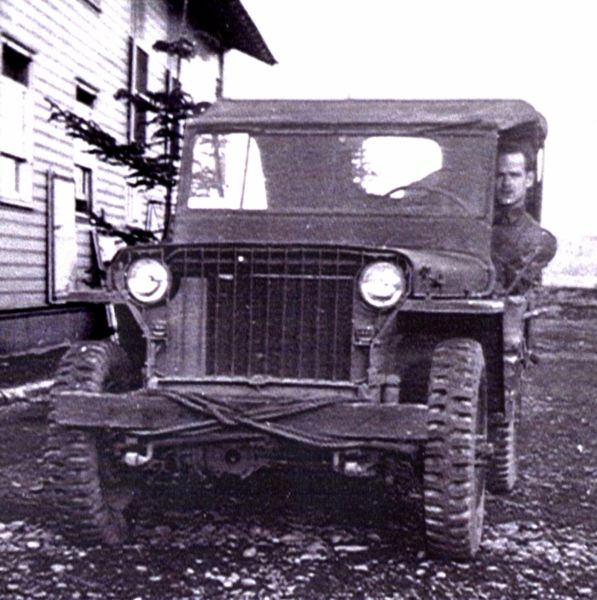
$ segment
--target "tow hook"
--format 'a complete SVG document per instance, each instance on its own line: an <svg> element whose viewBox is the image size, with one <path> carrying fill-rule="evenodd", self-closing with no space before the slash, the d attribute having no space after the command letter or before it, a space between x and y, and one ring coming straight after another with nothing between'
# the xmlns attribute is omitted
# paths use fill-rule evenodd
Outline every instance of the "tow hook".
<svg viewBox="0 0 597 600"><path fill-rule="evenodd" d="M123 459L126 465L130 467L138 467L142 466L146 464L153 458L154 447L151 443L147 445L145 454L138 452L134 451L130 451L126 452Z"/></svg>
<svg viewBox="0 0 597 600"><path fill-rule="evenodd" d="M374 452L354 451L336 451L333 455L333 461L332 463L334 471L350 477L370 477L376 474L375 468L379 462L378 453Z"/></svg>

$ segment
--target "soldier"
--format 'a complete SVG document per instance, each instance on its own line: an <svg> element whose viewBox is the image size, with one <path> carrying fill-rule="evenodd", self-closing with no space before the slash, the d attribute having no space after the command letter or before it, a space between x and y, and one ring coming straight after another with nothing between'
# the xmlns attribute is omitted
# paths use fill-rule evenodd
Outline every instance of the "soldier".
<svg viewBox="0 0 597 600"><path fill-rule="evenodd" d="M492 238L492 258L497 274L497 281L505 293L522 293L539 282L542 270L556 254L557 244L556 238L548 231L542 228L536 220L526 212L525 202L527 190L534 184L533 155L523 144L507 143L499 147L496 175L495 206L495 215Z"/></svg>

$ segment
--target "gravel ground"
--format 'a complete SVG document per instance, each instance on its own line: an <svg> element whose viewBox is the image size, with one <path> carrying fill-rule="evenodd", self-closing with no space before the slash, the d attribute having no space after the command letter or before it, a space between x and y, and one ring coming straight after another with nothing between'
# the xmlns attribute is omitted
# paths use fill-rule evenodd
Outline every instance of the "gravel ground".
<svg viewBox="0 0 597 600"><path fill-rule="evenodd" d="M488 497L486 529L481 551L475 562L454 564L431 561L425 556L417 488L405 492L402 498L382 485L366 481L337 479L331 476L261 475L251 480L203 489L178 489L153 493L139 500L132 541L119 550L73 546L56 534L44 497L41 450L45 429L39 418L0 424L0 597L13 599L54 598L84 599L283 598L597 598L597 519L595 515L596 456L595 395L597 373L592 367L597 357L597 292L560 291L547 294L542 302L556 305L558 310L538 323L540 363L529 372L522 435L521 477L516 491L507 497Z"/></svg>

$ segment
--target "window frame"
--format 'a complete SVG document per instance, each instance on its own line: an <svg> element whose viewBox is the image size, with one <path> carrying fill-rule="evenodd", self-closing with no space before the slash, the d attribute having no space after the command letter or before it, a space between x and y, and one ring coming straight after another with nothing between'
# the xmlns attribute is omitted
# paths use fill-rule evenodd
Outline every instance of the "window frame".
<svg viewBox="0 0 597 600"><path fill-rule="evenodd" d="M75 185L75 213L76 217L81 217L88 218L93 213L94 171L90 166L74 163L73 177ZM78 173L82 174L81 180L79 181Z"/></svg>
<svg viewBox="0 0 597 600"><path fill-rule="evenodd" d="M14 139L9 136L0 139L0 155L7 157L15 161L18 173L15 179L18 179L18 188L10 191L0 189L0 203L17 207L31 209L33 202L33 172L32 168L33 160L33 136L34 112L31 83L34 75L34 62L35 52L12 37L0 34L0 52L2 56L2 62L0 68L0 88L8 89L13 88L9 94L23 92L22 101L18 103L23 113L17 115L23 119L17 144L14 144ZM25 64L26 72L22 79L5 72L4 56L5 48L22 58ZM0 102L0 119L11 119L12 112L2 114L3 110ZM0 100L6 92L0 89Z"/></svg>
<svg viewBox="0 0 597 600"><path fill-rule="evenodd" d="M491 203L493 199L493 183L495 138L491 132L481 132L455 136L452 132L421 135L412 135L408 129L395 128L381 132L375 128L364 127L359 132L351 129L287 128L262 128L257 125L244 127L227 124L225 126L209 127L201 126L194 128L190 154L185 155L192 166L187 186L182 182L185 195L178 204L182 209L222 212L236 210L252 212L265 210L247 208L241 195L240 206L230 205L208 206L208 200L202 205L196 199L202 196L194 194L193 185L195 177L204 185L208 184L209 168L207 176L199 175L199 170L195 171L196 166L201 166L194 152L201 137L223 137L239 134L245 134L254 139L272 137L347 137L352 136L359 138L383 136L414 137L424 137L438 142L445 160L441 169L429 174L430 179L437 175L438 183L432 182L410 186L412 190L428 192L430 198L436 197L445 199L445 211L438 202L439 211L433 212L424 205L412 204L412 208L407 208L398 197L396 202L384 202L385 195L367 198L371 205L364 205L356 196L354 206L344 209L337 207L325 207L321 204L301 204L281 200L284 196L279 189L272 193L267 189L268 198L275 198L277 206L267 206L266 210L271 214L289 215L293 214L363 216L418 216L438 218L452 218L453 214L449 209L451 205L459 205L463 217L479 220L486 220L490 217ZM475 171L463 178L451 177L450 173L465 173L471 151L476 155ZM341 189L322 193L322 198L350 198L350 194ZM264 175L270 180L283 181L283 168L277 174ZM454 146L468 139L468 150L464 152L457 151ZM294 190L300 190L300 197L308 198L302 178L301 185L295 186ZM323 173L312 179L328 182L333 181ZM461 199L458 194L463 181L467 181L467 186ZM294 173L302 174L298 166L293 165ZM332 168L334 161L329 162L319 161ZM219 178L216 159L215 180ZM259 150L263 152L262 144L258 142ZM262 155L262 161L272 163ZM224 169L231 172L227 164ZM352 181L349 177L343 181Z"/></svg>
<svg viewBox="0 0 597 600"><path fill-rule="evenodd" d="M82 105L91 111L95 108L98 97L99 90L79 77L75 77L75 100L78 105Z"/></svg>
<svg viewBox="0 0 597 600"><path fill-rule="evenodd" d="M97 163L95 155L88 152L89 146L81 140L73 138L73 164L72 179L74 183L75 205L75 217L78 222L88 220L94 210L95 182ZM76 76L74 82L74 112L79 116L87 120L92 120L99 95L99 88ZM80 193L79 184L79 171L84 173L83 177L87 180L87 189ZM90 103L82 102L78 97L79 89L93 99Z"/></svg>
<svg viewBox="0 0 597 600"><path fill-rule="evenodd" d="M150 76L150 54L143 43L133 36L129 36L129 59L128 90L130 94L136 94L142 96L148 91L149 80ZM128 139L129 143L136 143L147 144L147 111L139 110L130 99L128 105ZM140 70L140 62L139 58L141 54L145 57L142 62L144 66L144 72Z"/></svg>
<svg viewBox="0 0 597 600"><path fill-rule="evenodd" d="M3 189L0 186L0 200L4 201L8 200L19 201L21 198L22 187L26 180L26 175L24 172L27 162L24 158L13 155L9 153L0 151L0 160L5 159L13 162L14 170L14 178L15 184L14 189Z"/></svg>
<svg viewBox="0 0 597 600"><path fill-rule="evenodd" d="M1 72L3 77L6 77L28 88L29 86L30 70L30 66L32 59L29 52L23 52L21 48L2 39L2 67ZM5 63L7 50L9 54L13 54L17 60L22 61L23 65L15 65L16 70L20 71L24 71L24 76L22 81L20 76L15 76L9 72L5 72Z"/></svg>

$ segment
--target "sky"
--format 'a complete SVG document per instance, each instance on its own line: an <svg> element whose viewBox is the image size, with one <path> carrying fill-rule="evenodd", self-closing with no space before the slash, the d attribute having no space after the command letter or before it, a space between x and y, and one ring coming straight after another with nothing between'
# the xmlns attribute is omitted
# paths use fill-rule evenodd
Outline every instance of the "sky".
<svg viewBox="0 0 597 600"><path fill-rule="evenodd" d="M597 137L597 70L597 37L594 33L597 6L586 0L569 0L565 2L541 2L537 0L366 0L241 0L279 64L271 67L236 51L228 52L225 63L225 96L233 98L515 98L527 100L546 117L550 128L546 146L543 223L560 237L597 235L597 210L593 181L594 141Z"/></svg>

